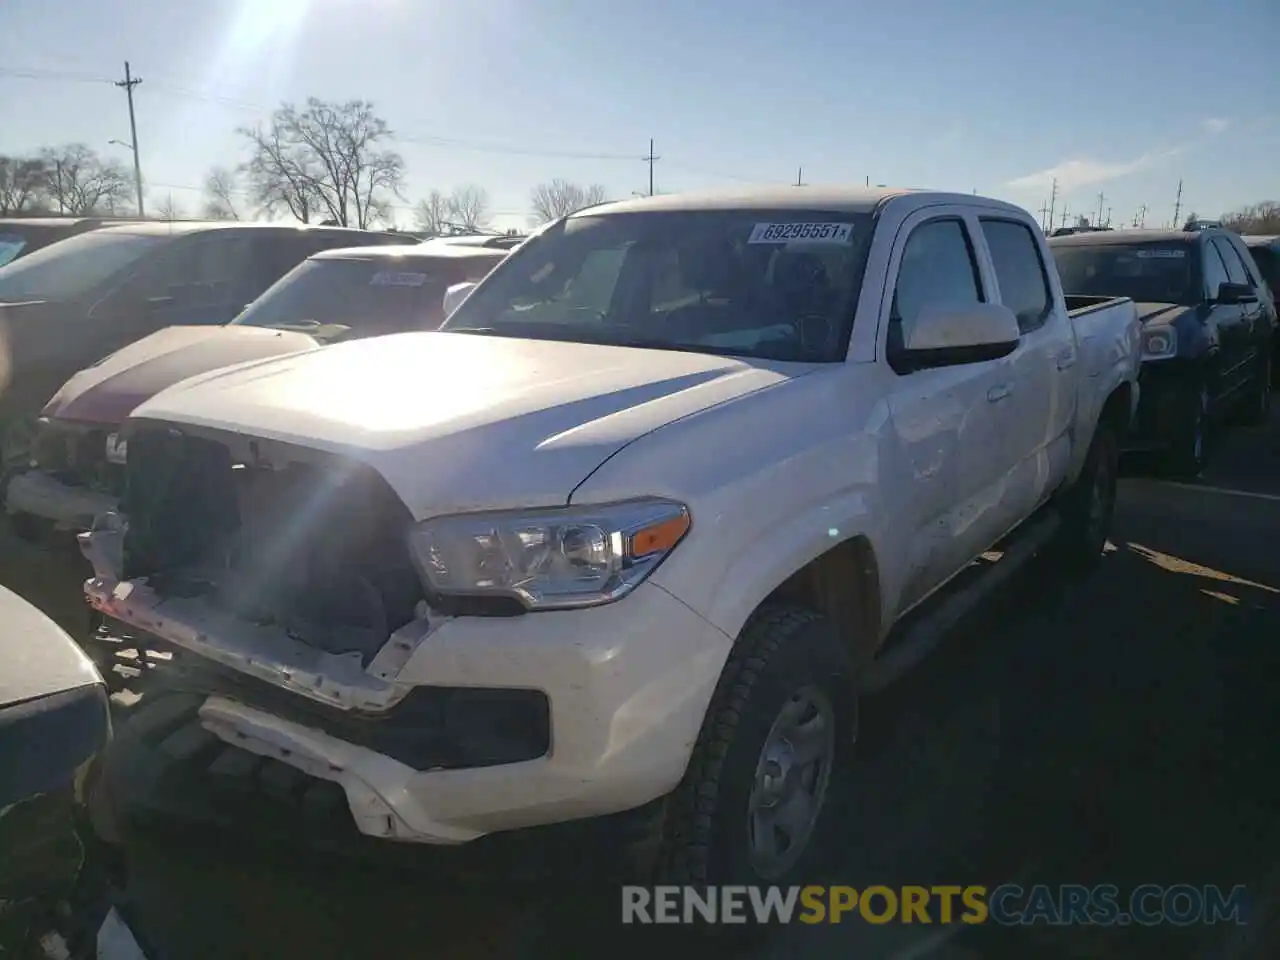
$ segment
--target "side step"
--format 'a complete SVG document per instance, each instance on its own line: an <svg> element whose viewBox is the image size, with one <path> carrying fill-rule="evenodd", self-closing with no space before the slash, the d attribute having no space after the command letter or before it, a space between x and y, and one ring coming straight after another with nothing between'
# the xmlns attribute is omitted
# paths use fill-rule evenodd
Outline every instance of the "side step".
<svg viewBox="0 0 1280 960"><path fill-rule="evenodd" d="M952 629L1013 577L1029 561L1046 547L1060 527L1061 520L1056 511L1048 509L1041 518L1034 519L1024 528L1013 533L1005 543L1002 556L994 562L976 562L980 569L970 578L967 570L940 591L940 597L927 603L919 618L909 616L900 633L891 634L877 656L863 672L858 681L859 693L872 693L884 689L905 675L935 649Z"/></svg>

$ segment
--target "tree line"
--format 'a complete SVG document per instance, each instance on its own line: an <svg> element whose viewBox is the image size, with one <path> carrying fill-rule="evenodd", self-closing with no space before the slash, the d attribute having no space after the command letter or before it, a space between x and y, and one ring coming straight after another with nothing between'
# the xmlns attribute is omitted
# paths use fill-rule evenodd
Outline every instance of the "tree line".
<svg viewBox="0 0 1280 960"><path fill-rule="evenodd" d="M310 97L302 107L286 102L261 124L236 128L244 151L239 164L211 166L204 177L199 215L211 219L293 218L300 222L369 228L395 223L394 208L405 204L405 162L394 146L394 132L369 101L330 102ZM22 156L0 155L0 216L61 213L73 216L132 214L133 178L120 160L105 159L88 146L79 143ZM411 208L417 229L430 234L483 231L492 220L490 197L483 187L467 183L447 191L433 189ZM557 178L537 185L530 194L530 224L535 226L607 199L606 189L599 184L581 185ZM154 212L165 219L179 219L185 212L167 196L156 203Z"/></svg>

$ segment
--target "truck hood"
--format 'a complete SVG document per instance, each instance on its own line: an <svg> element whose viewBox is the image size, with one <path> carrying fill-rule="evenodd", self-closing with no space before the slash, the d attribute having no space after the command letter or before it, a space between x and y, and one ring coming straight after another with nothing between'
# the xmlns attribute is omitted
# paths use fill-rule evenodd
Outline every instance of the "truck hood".
<svg viewBox="0 0 1280 960"><path fill-rule="evenodd" d="M158 331L119 350L98 363L75 374L44 407L41 415L53 418L114 426L124 421L134 408L160 391L194 375L247 361L298 352L318 347L318 342L307 334L244 326L175 326Z"/></svg>
<svg viewBox="0 0 1280 960"><path fill-rule="evenodd" d="M1140 321L1144 323L1154 320L1158 318L1162 323L1167 322L1171 323L1193 308L1183 305L1159 302L1143 302L1134 304Z"/></svg>
<svg viewBox="0 0 1280 960"><path fill-rule="evenodd" d="M239 433L341 454L364 462L378 471L417 518L468 509L563 505L576 486L627 443L675 420L815 370L815 365L779 363L684 352L434 332L397 334L346 343L284 358L244 364L188 380L157 395L134 412L134 416Z"/></svg>

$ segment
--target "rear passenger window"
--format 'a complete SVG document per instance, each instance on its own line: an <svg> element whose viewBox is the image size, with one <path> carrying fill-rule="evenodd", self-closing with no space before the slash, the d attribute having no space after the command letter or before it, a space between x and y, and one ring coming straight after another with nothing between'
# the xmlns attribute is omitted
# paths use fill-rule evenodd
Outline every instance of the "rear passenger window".
<svg viewBox="0 0 1280 960"><path fill-rule="evenodd" d="M890 354L904 344L922 308L929 303L960 307L982 302L981 285L975 258L963 223L956 219L930 221L914 229L907 241L902 255L895 286L888 341Z"/></svg>
<svg viewBox="0 0 1280 960"><path fill-rule="evenodd" d="M1021 332L1025 334L1042 326L1050 312L1052 303L1046 274L1039 247L1031 230L1024 224L1012 221L982 219L981 226L991 254L1002 303L1013 311L1017 317Z"/></svg>

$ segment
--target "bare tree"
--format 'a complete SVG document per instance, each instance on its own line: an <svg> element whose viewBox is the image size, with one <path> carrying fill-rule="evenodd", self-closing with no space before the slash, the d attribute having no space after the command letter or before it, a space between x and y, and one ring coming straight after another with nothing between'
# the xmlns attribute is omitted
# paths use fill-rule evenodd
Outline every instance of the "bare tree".
<svg viewBox="0 0 1280 960"><path fill-rule="evenodd" d="M537 185L532 192L531 203L533 210L532 223L536 225L552 221L592 205L603 202L606 198L606 190L602 185L596 184L585 187L557 178L549 182Z"/></svg>
<svg viewBox="0 0 1280 960"><path fill-rule="evenodd" d="M317 213L344 226L353 225L363 228L387 215L390 195L399 197L405 168L400 154L383 147L393 137L390 128L367 101L355 100L337 104L309 98L303 110L287 103L275 112L266 126L238 131L250 141L251 157L245 168L255 200L269 213L284 207L304 223Z"/></svg>
<svg viewBox="0 0 1280 960"><path fill-rule="evenodd" d="M167 194L155 207L156 216L163 220L170 221L178 220L184 218L184 213L180 205L176 202L171 194Z"/></svg>
<svg viewBox="0 0 1280 960"><path fill-rule="evenodd" d="M204 200L203 213L206 218L214 220L241 220L235 204L235 195L239 193L235 172L225 167L215 166L206 175L204 187Z"/></svg>
<svg viewBox="0 0 1280 960"><path fill-rule="evenodd" d="M128 202L134 188L133 180L123 165L117 160L104 160L85 144L73 144L57 149L42 150L41 159L45 169L47 191L54 201L68 214L80 216L96 213L113 213Z"/></svg>
<svg viewBox="0 0 1280 960"><path fill-rule="evenodd" d="M487 226L491 218L488 193L483 188L473 185L465 185L454 190L447 201L450 216L457 226L468 232L477 232Z"/></svg>
<svg viewBox="0 0 1280 960"><path fill-rule="evenodd" d="M1223 215L1221 219L1223 225L1242 234L1280 234L1280 202L1272 201L1263 201Z"/></svg>
<svg viewBox="0 0 1280 960"><path fill-rule="evenodd" d="M45 164L40 158L0 156L0 214L5 216L35 211L42 207L47 197L47 178Z"/></svg>
<svg viewBox="0 0 1280 960"><path fill-rule="evenodd" d="M420 200L414 209L414 217L417 229L434 237L447 232L452 213L451 199L437 189L433 189L425 199Z"/></svg>

